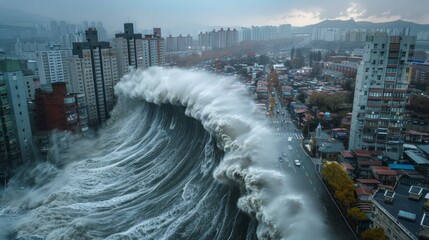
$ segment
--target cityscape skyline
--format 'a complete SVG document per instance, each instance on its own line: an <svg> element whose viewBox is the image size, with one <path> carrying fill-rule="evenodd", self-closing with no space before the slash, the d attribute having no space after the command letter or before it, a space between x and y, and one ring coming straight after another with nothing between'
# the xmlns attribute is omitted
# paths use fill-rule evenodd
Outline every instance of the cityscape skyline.
<svg viewBox="0 0 429 240"><path fill-rule="evenodd" d="M0 0L0 8L8 9L17 12L22 11L28 14L44 16L40 19L51 20L62 20L72 23L81 23L84 19L103 22L107 30L111 33L117 33L122 29L121 22L132 22L138 31L144 29L150 29L154 26L164 28L166 34L190 33L191 35L201 31L209 30L214 27L230 26L231 21L235 27L248 27L254 25L271 25L290 24L295 27L310 25L326 20L344 20L353 19L357 21L385 22L397 20L403 20L418 23L429 23L429 15L423 10L429 8L429 2L414 0L405 2L397 0L393 1L384 0L373 2L367 0L353 1L345 1L331 0L321 3L307 0L282 2L275 0L261 2L253 1L244 3L239 1L229 2L218 1L214 3L195 3L188 1L178 3L167 1L147 1L143 2L129 1L125 4L113 1L106 1L99 5L96 1L85 2L86 8L80 8L80 0L70 3L66 2L52 4L52 1L33 2L24 0L9 2L4 0ZM5 23L11 16L6 15L0 18L1 22ZM77 10L80 14L75 14Z"/></svg>

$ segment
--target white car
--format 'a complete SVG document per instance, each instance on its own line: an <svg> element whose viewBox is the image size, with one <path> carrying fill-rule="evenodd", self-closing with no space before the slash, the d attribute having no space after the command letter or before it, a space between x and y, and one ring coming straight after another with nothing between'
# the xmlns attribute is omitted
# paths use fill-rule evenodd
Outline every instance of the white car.
<svg viewBox="0 0 429 240"><path fill-rule="evenodd" d="M292 141L292 137L288 137L288 141Z"/></svg>
<svg viewBox="0 0 429 240"><path fill-rule="evenodd" d="M288 145L288 149L291 150L292 150L292 146L290 145Z"/></svg>
<svg viewBox="0 0 429 240"><path fill-rule="evenodd" d="M299 160L294 160L294 162L296 166L300 166L301 164Z"/></svg>

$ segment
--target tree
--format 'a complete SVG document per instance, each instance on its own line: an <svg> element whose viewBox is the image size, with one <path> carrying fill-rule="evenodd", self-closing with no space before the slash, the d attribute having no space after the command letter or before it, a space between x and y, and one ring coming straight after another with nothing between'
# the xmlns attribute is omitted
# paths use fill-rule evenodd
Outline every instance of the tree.
<svg viewBox="0 0 429 240"><path fill-rule="evenodd" d="M301 94L298 94L296 98L298 98L296 99L302 103L306 102L305 101L305 95L303 93L299 93Z"/></svg>
<svg viewBox="0 0 429 240"><path fill-rule="evenodd" d="M367 220L367 216L362 211L362 210L356 207L353 207L348 210L348 216L352 217L355 221L360 221Z"/></svg>
<svg viewBox="0 0 429 240"><path fill-rule="evenodd" d="M270 63L270 59L269 57L265 55L261 55L260 57L259 55L259 64L264 65L268 64Z"/></svg>
<svg viewBox="0 0 429 240"><path fill-rule="evenodd" d="M368 229L363 232L362 231L361 238L363 240L384 240L386 239L383 228L371 228L369 229Z"/></svg>
<svg viewBox="0 0 429 240"><path fill-rule="evenodd" d="M339 200L342 204L348 208L354 203L356 202L355 191L354 183L349 176L345 171L341 165L336 162L330 162L326 161L323 166L322 175L333 190L335 194L335 198Z"/></svg>

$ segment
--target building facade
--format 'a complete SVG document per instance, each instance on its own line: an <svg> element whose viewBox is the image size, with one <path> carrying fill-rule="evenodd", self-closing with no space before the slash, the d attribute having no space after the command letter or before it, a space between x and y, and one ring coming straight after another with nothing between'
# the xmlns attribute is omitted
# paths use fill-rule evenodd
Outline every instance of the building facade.
<svg viewBox="0 0 429 240"><path fill-rule="evenodd" d="M8 93L5 79L0 75L0 178L6 179L8 176L10 171L19 163L20 155L18 143L15 133L14 128L13 118L8 98Z"/></svg>
<svg viewBox="0 0 429 240"><path fill-rule="evenodd" d="M116 55L108 42L98 42L97 30L92 27L85 31L86 38L86 42L73 43L73 55L70 62L72 81L72 92L84 94L85 96L86 107L88 116L88 122L90 126L96 126L104 122L109 118L109 114L114 105L114 98L113 87L119 81L118 68L116 60Z"/></svg>
<svg viewBox="0 0 429 240"><path fill-rule="evenodd" d="M70 69L69 60L72 54L71 50L60 49L60 46L54 46L51 50L41 51L37 52L37 63L39 71L39 75L41 84L49 84L59 82L65 82L70 86Z"/></svg>
<svg viewBox="0 0 429 240"><path fill-rule="evenodd" d="M2 126L2 131L9 133L12 126L15 135L5 138L9 140L9 144L5 146L8 152L9 156L16 156L15 146L17 146L20 154L18 159L11 159L14 163L11 165L16 166L23 162L30 162L34 160L34 156L32 138L32 132L27 104L27 98L25 93L26 87L23 79L23 75L20 66L19 61L5 59L7 60L0 60L0 82L3 82L3 89L5 89L7 93L7 101L3 90L2 96L3 114L2 122L6 125ZM15 145L14 140L17 144Z"/></svg>
<svg viewBox="0 0 429 240"><path fill-rule="evenodd" d="M208 32L202 33L204 32L200 32L198 36L198 42L199 46L207 48L220 49L233 46L238 45L238 33L236 29L232 29L232 31L229 27L226 31L222 27L219 31L214 30L210 32Z"/></svg>
<svg viewBox="0 0 429 240"><path fill-rule="evenodd" d="M359 149L383 151L388 158L395 160L399 160L402 155L402 151L404 126L404 110L407 102L406 97L406 93L408 85L407 81L409 68L407 61L412 58L415 46L415 37L407 36L389 36L385 33L375 33L367 37L367 41L364 46L365 51L357 72L349 145L349 149Z"/></svg>
<svg viewBox="0 0 429 240"><path fill-rule="evenodd" d="M135 68L142 68L146 66L145 62L143 38L141 34L134 33L134 28L132 23L124 23L124 33L115 34L115 38L113 40L113 47L115 51L117 60L118 70L119 76L121 77L129 72L130 67Z"/></svg>
<svg viewBox="0 0 429 240"><path fill-rule="evenodd" d="M143 61L144 68L147 68L153 66L160 66L165 64L165 42L164 38L161 37L161 28L153 28L153 34L151 35L144 35L143 42L143 57L144 63Z"/></svg>
<svg viewBox="0 0 429 240"><path fill-rule="evenodd" d="M188 34L187 36L183 36L180 34L179 36L175 37L174 37L170 35L166 38L166 50L167 52L184 51L188 50L189 48L193 46L193 41L192 37Z"/></svg>
<svg viewBox="0 0 429 240"><path fill-rule="evenodd" d="M39 90L36 95L36 110L38 131L50 131L55 130L68 131L78 133L83 131L82 127L88 124L84 122L86 114L85 109L79 109L79 94L67 94L66 83L62 82L52 83L52 91L47 91Z"/></svg>

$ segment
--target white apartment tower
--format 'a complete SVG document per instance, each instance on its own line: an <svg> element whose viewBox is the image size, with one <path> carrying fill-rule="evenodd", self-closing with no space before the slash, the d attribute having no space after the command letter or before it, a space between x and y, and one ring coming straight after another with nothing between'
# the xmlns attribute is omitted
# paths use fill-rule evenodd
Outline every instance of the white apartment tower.
<svg viewBox="0 0 429 240"><path fill-rule="evenodd" d="M129 72L133 68L147 68L151 66L159 66L165 64L165 45L164 40L161 36L161 28L153 28L153 35L143 35L134 33L133 24L131 23L124 23L124 33L115 34L115 38L113 41L113 48L115 49L117 61L119 68L119 76L121 77Z"/></svg>
<svg viewBox="0 0 429 240"><path fill-rule="evenodd" d="M41 51L37 52L37 62L41 84L49 84L59 82L66 82L69 88L70 82L70 78L69 59L72 54L72 50L59 49L59 46L54 46L51 50Z"/></svg>
<svg viewBox="0 0 429 240"><path fill-rule="evenodd" d="M120 78L129 72L130 67L137 68L145 68L146 66L145 61L144 63L145 58L144 54L145 54L143 41L142 34L138 34L134 33L133 23L124 23L124 33L115 34L115 38L113 40L113 48L115 49L118 67L118 71Z"/></svg>
<svg viewBox="0 0 429 240"><path fill-rule="evenodd" d="M160 66L165 64L165 42L164 38L161 37L161 28L153 28L153 34L151 35L144 35L143 42L143 46L144 54L143 52L144 60L144 67L147 68L151 66Z"/></svg>
<svg viewBox="0 0 429 240"><path fill-rule="evenodd" d="M364 53L362 61L358 68L353 106L352 119L349 143L349 149L360 149L384 151L385 155L393 160L399 160L402 155L403 149L404 111L406 103L406 93L408 85L407 81L409 68L407 63L412 57L414 52L416 37L406 36L389 36L385 33L375 33L372 35L367 36L367 41L364 46Z"/></svg>
<svg viewBox="0 0 429 240"><path fill-rule="evenodd" d="M85 94L85 99L88 116L88 122L90 126L95 126L101 124L109 118L109 114L114 106L114 97L113 88L119 79L115 53L108 42L98 42L97 31L94 27L85 31L86 38L86 42L73 43L73 55L70 62L73 92Z"/></svg>

